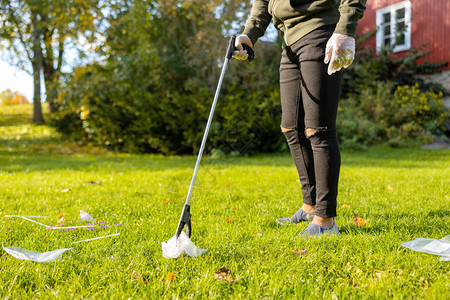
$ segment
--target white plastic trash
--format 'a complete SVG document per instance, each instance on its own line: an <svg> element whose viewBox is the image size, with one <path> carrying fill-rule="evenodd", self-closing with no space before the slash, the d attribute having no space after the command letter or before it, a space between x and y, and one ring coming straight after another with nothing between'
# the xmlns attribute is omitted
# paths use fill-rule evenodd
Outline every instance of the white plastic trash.
<svg viewBox="0 0 450 300"><path fill-rule="evenodd" d="M207 249L203 249L196 247L183 230L177 240L175 235L166 242L161 242L163 254L163 258L176 258L185 253L191 257L197 257L201 255L207 251Z"/></svg>
<svg viewBox="0 0 450 300"><path fill-rule="evenodd" d="M415 240L406 242L401 244L401 245L414 251L427 253L441 256L440 261L450 261L450 235L448 235L440 240L432 239L416 238Z"/></svg>
<svg viewBox="0 0 450 300"><path fill-rule="evenodd" d="M86 212L82 210L80 210L80 218L81 220L91 222L95 222L95 219Z"/></svg>
<svg viewBox="0 0 450 300"><path fill-rule="evenodd" d="M24 249L17 247L4 247L3 245L3 249L8 253L14 257L18 259L26 260L43 263L44 262L48 262L53 261L60 258L61 255L66 251L72 249L70 248L64 248L42 253L34 251Z"/></svg>

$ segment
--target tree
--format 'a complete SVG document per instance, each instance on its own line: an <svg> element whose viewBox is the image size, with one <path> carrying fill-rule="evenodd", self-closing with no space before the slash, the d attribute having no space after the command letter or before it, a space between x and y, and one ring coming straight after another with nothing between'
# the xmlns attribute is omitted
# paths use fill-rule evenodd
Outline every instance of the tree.
<svg viewBox="0 0 450 300"><path fill-rule="evenodd" d="M102 46L100 56L106 58L100 63L94 63L76 68L61 93L60 109L53 122L59 131L81 142L87 142L117 150L135 152L188 153L196 152L200 143L229 40L231 34L239 34L248 10L248 4L240 1L180 0L153 1L135 0L131 5L109 19L110 26L105 34L106 40ZM221 102L217 109L208 144L214 148L222 147L226 153L231 152L249 153L253 151L272 151L279 148L282 137L279 133L278 66L280 45L259 42L255 49L258 59L251 63L234 61L228 69L221 93Z"/></svg>
<svg viewBox="0 0 450 300"><path fill-rule="evenodd" d="M16 105L29 104L29 102L27 98L23 95L19 93L17 93L13 100L11 104Z"/></svg>
<svg viewBox="0 0 450 300"><path fill-rule="evenodd" d="M107 1L89 0L75 0L71 1L61 0L0 0L0 20L2 28L0 35L0 45L7 49L11 55L12 60L24 70L29 71L31 65L34 84L33 113L33 121L39 123L43 122L41 103L41 71L43 75L46 89L46 99L50 106L51 111L57 110L58 106L57 102L58 88L61 78L66 48L70 46L77 48L77 42L83 40L89 43L95 41L97 28L101 25L102 13Z"/></svg>
<svg viewBox="0 0 450 300"><path fill-rule="evenodd" d="M17 91L14 92L10 89L6 89L0 93L0 103L4 105L6 105L12 102L16 96L17 95Z"/></svg>
<svg viewBox="0 0 450 300"><path fill-rule="evenodd" d="M0 93L0 103L3 105L15 105L20 104L18 105L25 104L29 104L29 102L27 98L23 95L14 90L14 93L11 89L7 89Z"/></svg>

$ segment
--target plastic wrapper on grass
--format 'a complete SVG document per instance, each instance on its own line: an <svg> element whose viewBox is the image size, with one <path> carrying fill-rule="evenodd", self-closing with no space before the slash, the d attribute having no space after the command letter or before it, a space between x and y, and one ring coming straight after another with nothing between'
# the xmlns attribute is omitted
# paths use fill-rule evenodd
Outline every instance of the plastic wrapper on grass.
<svg viewBox="0 0 450 300"><path fill-rule="evenodd" d="M4 247L3 245L3 249L8 253L14 257L18 259L27 260L37 262L50 262L59 259L62 254L66 251L72 248L64 248L51 251L42 253L34 251L24 249L17 247Z"/></svg>
<svg viewBox="0 0 450 300"><path fill-rule="evenodd" d="M448 235L440 240L432 239L416 238L415 240L406 242L401 244L403 246L412 250L441 256L440 261L448 261L450 256L450 235Z"/></svg>
<svg viewBox="0 0 450 300"><path fill-rule="evenodd" d="M198 257L208 250L207 249L203 249L196 247L187 235L183 231L177 239L175 235L166 242L161 242L163 254L163 258L176 258L184 253L191 257Z"/></svg>
<svg viewBox="0 0 450 300"><path fill-rule="evenodd" d="M95 219L86 212L82 210L80 210L80 218L82 221L95 222Z"/></svg>

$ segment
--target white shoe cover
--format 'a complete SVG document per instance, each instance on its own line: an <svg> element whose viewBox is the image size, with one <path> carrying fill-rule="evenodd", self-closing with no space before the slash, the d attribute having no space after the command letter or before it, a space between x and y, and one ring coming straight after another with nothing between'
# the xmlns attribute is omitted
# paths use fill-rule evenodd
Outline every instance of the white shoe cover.
<svg viewBox="0 0 450 300"><path fill-rule="evenodd" d="M185 253L191 257L198 257L208 250L206 249L201 249L195 246L188 236L187 236L183 230L177 240L175 235L166 242L162 242L161 244L164 258L178 258L181 254Z"/></svg>

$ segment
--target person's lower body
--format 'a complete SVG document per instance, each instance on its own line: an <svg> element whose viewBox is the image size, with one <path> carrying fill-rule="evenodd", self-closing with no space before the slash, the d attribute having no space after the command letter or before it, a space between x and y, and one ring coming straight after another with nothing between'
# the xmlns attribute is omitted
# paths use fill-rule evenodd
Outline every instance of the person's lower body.
<svg viewBox="0 0 450 300"><path fill-rule="evenodd" d="M336 212L340 163L340 154L336 132L336 117L339 100L342 72L338 72L331 75L327 75L327 66L324 62L325 48L326 43L333 33L334 26L326 26L311 32L292 45L283 49L280 65L280 86L282 113L281 129L287 140L299 177L302 186L303 204L293 217L278 219L278 223L297 223L303 221L312 221L308 235L319 235L335 227L334 219ZM338 231L337 226L333 232ZM314 227L319 225L319 229Z"/></svg>

